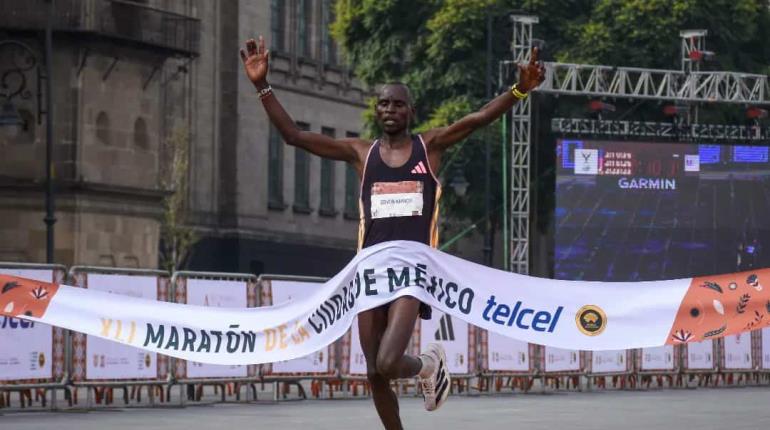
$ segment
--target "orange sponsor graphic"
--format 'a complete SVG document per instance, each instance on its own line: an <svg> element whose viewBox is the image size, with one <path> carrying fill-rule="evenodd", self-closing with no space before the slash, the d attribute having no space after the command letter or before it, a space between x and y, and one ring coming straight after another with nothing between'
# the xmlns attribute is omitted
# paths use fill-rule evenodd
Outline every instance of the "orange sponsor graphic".
<svg viewBox="0 0 770 430"><path fill-rule="evenodd" d="M673 344L706 340L762 328L770 325L770 269L760 270L721 275L694 278L679 308L673 325L666 343Z"/></svg>
<svg viewBox="0 0 770 430"><path fill-rule="evenodd" d="M371 194L375 195L384 194L416 193L423 193L423 182L419 181L401 181L399 182L376 182L372 184Z"/></svg>
<svg viewBox="0 0 770 430"><path fill-rule="evenodd" d="M59 285L51 283L4 275L0 275L0 315L11 317L20 317L29 316L40 318L44 315L51 299L58 291Z"/></svg>

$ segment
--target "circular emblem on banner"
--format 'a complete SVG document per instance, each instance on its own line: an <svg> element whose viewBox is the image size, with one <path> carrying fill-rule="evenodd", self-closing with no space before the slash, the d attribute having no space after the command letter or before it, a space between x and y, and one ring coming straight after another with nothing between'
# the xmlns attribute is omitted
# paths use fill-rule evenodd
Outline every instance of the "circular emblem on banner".
<svg viewBox="0 0 770 430"><path fill-rule="evenodd" d="M38 355L38 365L40 368L44 367L46 360L45 356L43 352L40 352Z"/></svg>
<svg viewBox="0 0 770 430"><path fill-rule="evenodd" d="M586 305L579 309L576 315L576 323L579 330L584 334L590 336L595 336L601 334L606 327L607 321L606 315L602 309L594 305Z"/></svg>

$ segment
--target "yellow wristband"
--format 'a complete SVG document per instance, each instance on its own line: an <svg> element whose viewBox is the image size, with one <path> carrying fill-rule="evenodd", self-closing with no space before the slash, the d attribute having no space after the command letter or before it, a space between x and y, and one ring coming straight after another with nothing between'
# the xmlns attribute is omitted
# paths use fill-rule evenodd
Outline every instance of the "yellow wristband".
<svg viewBox="0 0 770 430"><path fill-rule="evenodd" d="M514 84L511 88L511 92L513 96L519 100L521 100L527 97L528 93L521 92L518 88L518 84Z"/></svg>

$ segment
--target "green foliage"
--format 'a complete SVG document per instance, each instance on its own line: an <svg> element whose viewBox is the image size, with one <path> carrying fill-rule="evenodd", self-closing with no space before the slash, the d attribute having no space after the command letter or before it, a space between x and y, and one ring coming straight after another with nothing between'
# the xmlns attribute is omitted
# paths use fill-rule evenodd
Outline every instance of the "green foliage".
<svg viewBox="0 0 770 430"><path fill-rule="evenodd" d="M358 0L338 0L336 4L337 20L333 25L333 34L342 47L357 77L370 86L398 79L411 87L417 111L417 132L446 125L485 103L486 31L485 20L490 13L494 17L493 82L497 87L497 61L510 58L511 26L507 16L511 11L537 15L541 21L535 28L535 37L547 40L545 60L674 69L679 69L680 44L679 31L685 29L708 29L707 49L717 52L718 61L703 68L735 70L758 73L770 71L770 0ZM468 196L461 200L449 194L445 202L454 215L476 220L483 216L484 139L493 143L493 208L500 205L502 192L499 171L501 141L499 125L493 124L470 138L470 143L456 146L445 158L444 163L462 166L470 183ZM456 173L456 166L450 166L444 171L450 175ZM369 111L366 122L373 123L373 114Z"/></svg>
<svg viewBox="0 0 770 430"><path fill-rule="evenodd" d="M718 62L714 68L725 69L738 69L755 72L768 65L768 51L762 42L769 22L768 11L770 2L763 0L598 0L594 6L589 20L583 24L570 28L570 35L576 39L574 49L560 52L558 58L569 61L631 66L665 68L677 68L680 54L679 31L683 29L708 29L707 48L718 53Z"/></svg>
<svg viewBox="0 0 770 430"><path fill-rule="evenodd" d="M195 233L190 226L185 224L186 208L186 199L188 188L189 164L189 134L185 129L177 128L172 133L164 145L170 152L171 163L164 171L163 187L171 193L165 198L163 220L161 225L160 262L161 268L170 272L180 269L190 251L197 240Z"/></svg>

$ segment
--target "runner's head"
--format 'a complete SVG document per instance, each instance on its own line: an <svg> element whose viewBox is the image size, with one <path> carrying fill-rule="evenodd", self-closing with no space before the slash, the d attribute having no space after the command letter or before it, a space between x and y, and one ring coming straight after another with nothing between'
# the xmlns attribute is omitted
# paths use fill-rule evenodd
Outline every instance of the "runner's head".
<svg viewBox="0 0 770 430"><path fill-rule="evenodd" d="M396 134L409 129L413 120L415 111L412 103L411 94L408 87L402 83L397 82L383 85L380 89L375 107L376 121L385 133L390 134Z"/></svg>

